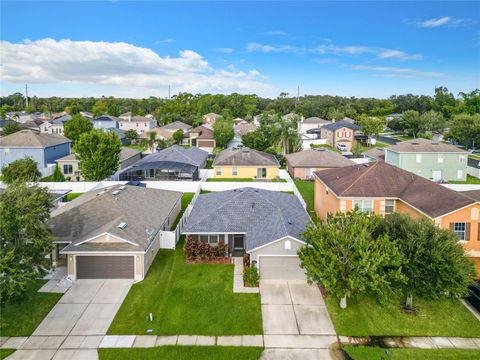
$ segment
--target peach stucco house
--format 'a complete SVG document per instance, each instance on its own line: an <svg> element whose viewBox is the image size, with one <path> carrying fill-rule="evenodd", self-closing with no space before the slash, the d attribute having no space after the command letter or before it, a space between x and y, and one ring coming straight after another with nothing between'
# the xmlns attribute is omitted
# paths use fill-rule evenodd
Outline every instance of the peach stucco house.
<svg viewBox="0 0 480 360"><path fill-rule="evenodd" d="M465 249L467 255L474 260L480 274L480 191L457 192L406 171L383 162L371 163L315 172L314 199L315 212L320 219L326 220L328 213L344 212L352 210L357 207L362 211L373 212L382 216L394 212L408 213L413 218L427 217L443 228L450 229L458 236Z"/></svg>
<svg viewBox="0 0 480 360"><path fill-rule="evenodd" d="M328 145L336 148L338 144L344 144L349 152L351 148L355 139L355 135L358 135L360 131L360 127L346 120L340 120L327 125L321 126L321 138L326 140Z"/></svg>

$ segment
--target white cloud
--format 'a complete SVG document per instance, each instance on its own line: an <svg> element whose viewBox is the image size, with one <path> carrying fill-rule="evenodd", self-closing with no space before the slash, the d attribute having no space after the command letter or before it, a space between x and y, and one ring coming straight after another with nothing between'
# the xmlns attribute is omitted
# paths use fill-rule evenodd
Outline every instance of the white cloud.
<svg viewBox="0 0 480 360"><path fill-rule="evenodd" d="M21 43L0 42L3 61L0 71L2 81L13 83L64 84L91 84L122 87L123 91L130 88L164 89L170 85L179 91L198 92L266 92L270 86L258 80L259 75L256 70L246 71L225 71L213 68L200 54L191 50L181 50L178 57L162 57L150 49L122 42L113 43L109 42L73 41L68 39L58 40L48 39L34 41L26 40Z"/></svg>
<svg viewBox="0 0 480 360"><path fill-rule="evenodd" d="M387 77L409 78L428 77L440 77L446 74L435 72L423 71L415 69L410 68L392 67L374 66L360 65L346 65L354 70L367 71L377 72L380 76Z"/></svg>
<svg viewBox="0 0 480 360"><path fill-rule="evenodd" d="M213 49L217 52L228 54L235 52L233 48L215 48L217 49Z"/></svg>
<svg viewBox="0 0 480 360"><path fill-rule="evenodd" d="M286 36L287 34L286 32L279 30L271 30L273 31L268 31L263 33L263 35L272 36Z"/></svg>
<svg viewBox="0 0 480 360"><path fill-rule="evenodd" d="M445 16L443 17L433 18L421 21L416 22L417 27L428 28L435 28L444 26L451 27L456 27L466 25L471 22L471 19L466 19L456 18L449 16Z"/></svg>
<svg viewBox="0 0 480 360"><path fill-rule="evenodd" d="M419 54L410 54L400 50L363 46L336 46L331 43L319 45L314 47L300 47L289 45L272 45L262 44L254 42L249 42L245 48L246 52L279 53L290 53L299 55L308 54L327 54L341 56L357 56L369 54L379 59L410 60L419 60L423 58L423 56Z"/></svg>
<svg viewBox="0 0 480 360"><path fill-rule="evenodd" d="M155 41L156 44L163 43L171 43L175 42L175 39L171 38L169 38L167 39L159 40Z"/></svg>

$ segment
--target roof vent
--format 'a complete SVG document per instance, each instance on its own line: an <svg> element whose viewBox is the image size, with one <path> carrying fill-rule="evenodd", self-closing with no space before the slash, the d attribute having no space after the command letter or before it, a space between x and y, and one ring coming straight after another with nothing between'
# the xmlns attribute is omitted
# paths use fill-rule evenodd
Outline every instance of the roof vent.
<svg viewBox="0 0 480 360"><path fill-rule="evenodd" d="M247 153L251 150L247 147L242 147L241 150L241 152L246 153Z"/></svg>
<svg viewBox="0 0 480 360"><path fill-rule="evenodd" d="M430 143L433 145L439 145L439 142L433 141L435 142Z"/></svg>
<svg viewBox="0 0 480 360"><path fill-rule="evenodd" d="M366 163L362 165L365 167L369 167L369 165L370 164Z"/></svg>
<svg viewBox="0 0 480 360"><path fill-rule="evenodd" d="M410 143L413 145L419 145L419 143L415 141L415 142Z"/></svg>
<svg viewBox="0 0 480 360"><path fill-rule="evenodd" d="M252 210L254 208L255 204L256 203L252 202Z"/></svg>
<svg viewBox="0 0 480 360"><path fill-rule="evenodd" d="M289 217L287 220L288 224L293 224L293 222Z"/></svg>
<svg viewBox="0 0 480 360"><path fill-rule="evenodd" d="M239 192L243 192L243 189L238 189Z"/></svg>
<svg viewBox="0 0 480 360"><path fill-rule="evenodd" d="M258 188L254 189L254 192L258 193L260 191L257 189Z"/></svg>
<svg viewBox="0 0 480 360"><path fill-rule="evenodd" d="M127 186L123 185L119 187L119 190L124 190L127 188L125 187Z"/></svg>
<svg viewBox="0 0 480 360"><path fill-rule="evenodd" d="M322 152L326 150L325 148L321 147L320 147L315 150L321 152Z"/></svg>
<svg viewBox="0 0 480 360"><path fill-rule="evenodd" d="M118 224L117 227L118 228L123 230L124 229L127 227L127 223L126 222L122 222Z"/></svg>
<svg viewBox="0 0 480 360"><path fill-rule="evenodd" d="M120 194L120 190L116 190L111 193L115 196L116 196Z"/></svg>

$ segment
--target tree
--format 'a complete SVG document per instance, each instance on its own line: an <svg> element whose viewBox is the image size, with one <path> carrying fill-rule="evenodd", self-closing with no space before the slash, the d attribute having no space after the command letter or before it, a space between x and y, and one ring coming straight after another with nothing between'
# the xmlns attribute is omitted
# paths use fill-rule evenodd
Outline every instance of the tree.
<svg viewBox="0 0 480 360"><path fill-rule="evenodd" d="M89 119L85 118L79 114L76 114L68 121L64 124L64 136L71 140L73 145L77 142L81 135L92 130L93 128L93 123Z"/></svg>
<svg viewBox="0 0 480 360"><path fill-rule="evenodd" d="M155 148L157 143L156 134L155 132L149 132L148 134L148 138L146 139L148 148L152 153L155 152Z"/></svg>
<svg viewBox="0 0 480 360"><path fill-rule="evenodd" d="M108 113L108 105L106 101L102 100L98 100L93 106L92 108L93 116L96 117L103 115Z"/></svg>
<svg viewBox="0 0 480 360"><path fill-rule="evenodd" d="M184 134L183 130L179 129L177 131L176 130L172 136L176 144L181 144L184 138Z"/></svg>
<svg viewBox="0 0 480 360"><path fill-rule="evenodd" d="M431 111L426 112L421 115L419 119L420 127L423 132L433 132L438 131L440 132L444 130L446 124L444 116L440 113L433 110L429 110Z"/></svg>
<svg viewBox="0 0 480 360"><path fill-rule="evenodd" d="M8 165L4 166L2 170L3 181L8 184L18 181L23 182L34 182L40 179L42 175L41 174L37 167L37 163L31 158L25 157L26 158L16 160Z"/></svg>
<svg viewBox="0 0 480 360"><path fill-rule="evenodd" d="M378 216L354 210L348 213L338 213L329 217L327 223L319 222L309 224L302 236L309 246L302 247L299 253L302 268L305 268L309 282L315 282L321 284L329 293L340 299L340 307L347 308L347 298L365 294L373 294L383 299L392 291L392 287L404 280L400 270L401 257L394 242L390 241L387 236L379 236L375 238L371 235L381 220Z"/></svg>
<svg viewBox="0 0 480 360"><path fill-rule="evenodd" d="M233 125L230 121L224 120L217 120L213 126L214 130L213 135L215 139L217 147L225 148L229 142L233 139L234 135Z"/></svg>
<svg viewBox="0 0 480 360"><path fill-rule="evenodd" d="M74 147L75 152L79 161L80 170L84 178L88 181L100 181L112 175L118 169L121 149L121 142L117 134L113 132L104 132L101 130L92 130L81 135Z"/></svg>
<svg viewBox="0 0 480 360"><path fill-rule="evenodd" d="M403 259L402 264L402 271L406 281L398 285L406 299L406 307L411 309L413 305L413 297L431 298L459 298L468 294L468 286L475 280L475 268L473 262L465 256L464 248L458 241L458 237L451 231L440 228L428 219L422 219L414 220L405 214L394 213L384 218L375 231L374 236L378 238L387 237L396 242Z"/></svg>
<svg viewBox="0 0 480 360"><path fill-rule="evenodd" d="M21 130L21 128L19 124L15 122L16 123L9 123L3 127L3 136L6 136L12 134Z"/></svg>
<svg viewBox="0 0 480 360"><path fill-rule="evenodd" d="M62 172L61 172L59 167L58 164L56 164L55 169L52 175L52 181L55 182L64 182L65 180L65 178Z"/></svg>
<svg viewBox="0 0 480 360"><path fill-rule="evenodd" d="M449 132L447 135L447 137L454 140L467 147L480 145L480 114L471 115L465 114L460 114L455 116L454 117L452 123L451 123Z"/></svg>
<svg viewBox="0 0 480 360"><path fill-rule="evenodd" d="M264 151L271 146L271 145L259 129L255 130L255 131L242 135L242 144L247 147L261 151Z"/></svg>
<svg viewBox="0 0 480 360"><path fill-rule="evenodd" d="M125 135L127 139L131 142L137 139L138 138L138 134L134 129L130 129L130 130L125 131Z"/></svg>
<svg viewBox="0 0 480 360"><path fill-rule="evenodd" d="M405 131L410 135L416 137L416 134L421 131L420 120L420 115L417 111L411 110L407 110L409 111L405 111L402 115L402 126Z"/></svg>
<svg viewBox="0 0 480 360"><path fill-rule="evenodd" d="M354 141L353 146L352 144L351 151L352 153L355 158L359 158L361 155L363 151L363 147L362 146L358 141Z"/></svg>
<svg viewBox="0 0 480 360"><path fill-rule="evenodd" d="M0 274L1 302L10 301L20 296L36 279L41 278L50 267L50 260L46 257L53 247L52 238L46 223L49 218L50 210L52 206L51 196L46 189L36 186L29 186L21 182L15 182L7 187L7 189L0 193Z"/></svg>
<svg viewBox="0 0 480 360"><path fill-rule="evenodd" d="M384 126L383 122L380 118L376 117L372 117L365 115L363 115L358 118L358 122L362 130L363 134L367 136L370 140L371 137L377 137L379 133L383 130Z"/></svg>

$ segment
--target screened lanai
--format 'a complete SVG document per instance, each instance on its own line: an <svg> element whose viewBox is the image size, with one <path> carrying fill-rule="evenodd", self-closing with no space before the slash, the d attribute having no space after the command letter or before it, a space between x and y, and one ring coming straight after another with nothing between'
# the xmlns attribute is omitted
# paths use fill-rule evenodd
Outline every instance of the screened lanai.
<svg viewBox="0 0 480 360"><path fill-rule="evenodd" d="M119 178L120 181L131 181L154 180L174 181L177 180L190 180L194 181L198 180L199 174L198 166L180 162L170 161L153 161L151 162L147 162L129 167L120 173Z"/></svg>

